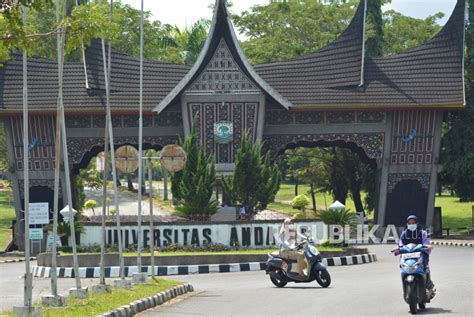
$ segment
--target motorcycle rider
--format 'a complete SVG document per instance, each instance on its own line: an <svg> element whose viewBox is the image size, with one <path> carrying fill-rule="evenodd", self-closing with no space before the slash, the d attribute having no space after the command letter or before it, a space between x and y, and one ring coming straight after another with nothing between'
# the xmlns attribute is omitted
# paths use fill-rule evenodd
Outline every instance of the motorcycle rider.
<svg viewBox="0 0 474 317"><path fill-rule="evenodd" d="M295 227L294 226L294 221L290 218L286 218L283 223L280 230L279 237L281 241L280 246L280 257L291 260L296 260L297 262L296 268L292 271L304 277L305 275L304 271L307 266L303 251L295 249L296 237L297 236Z"/></svg>
<svg viewBox="0 0 474 317"><path fill-rule="evenodd" d="M427 231L423 230L421 226L418 222L418 218L414 215L410 215L406 220L407 224L405 228L401 234L399 243L399 247L402 247L406 245L411 243L416 244L422 244L427 248L421 254L423 262L423 266L425 267L426 277L426 287L431 289L435 287L431 279L430 273L429 262L429 254L431 253L432 247L429 240Z"/></svg>

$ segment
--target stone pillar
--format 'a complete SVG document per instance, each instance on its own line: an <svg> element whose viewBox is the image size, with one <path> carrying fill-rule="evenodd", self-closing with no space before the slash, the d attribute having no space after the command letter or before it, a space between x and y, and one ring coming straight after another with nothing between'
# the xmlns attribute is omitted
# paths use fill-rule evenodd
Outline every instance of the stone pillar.
<svg viewBox="0 0 474 317"><path fill-rule="evenodd" d="M21 198L18 179L18 176L16 172L16 161L14 152L12 131L11 130L11 126L9 118L3 119L4 125L6 141L8 158L8 162L10 170L6 175L12 183L13 192L15 208L18 220L18 213L22 210L21 203Z"/></svg>
<svg viewBox="0 0 474 317"><path fill-rule="evenodd" d="M383 156L380 163L380 166L378 166L379 172L379 187L378 200L376 212L376 223L381 225L385 225L386 206L388 194L388 179L390 163L390 154L392 139L392 132L393 116L391 112L386 112L386 127L384 133L384 143Z"/></svg>
<svg viewBox="0 0 474 317"><path fill-rule="evenodd" d="M259 107L258 118L256 136L256 141L257 143L261 143L263 138L263 134L265 123L265 107L266 109L265 95L262 93L260 93L259 102Z"/></svg>
<svg viewBox="0 0 474 317"><path fill-rule="evenodd" d="M434 135L433 154L433 160L431 165L430 180L427 209L426 222L426 227L429 227L433 225L434 213L435 201L435 197L437 190L437 179L438 173L440 169L439 161L441 144L441 133L443 117L443 112L441 111L436 112L435 125Z"/></svg>
<svg viewBox="0 0 474 317"><path fill-rule="evenodd" d="M10 170L6 175L11 182L12 186L13 198L17 223L14 240L15 244L21 249L23 249L24 241L23 234L24 236L24 226L19 226L22 215L22 207L21 200L22 200L18 175L16 169L16 161L13 144L13 139L11 127L11 122L9 117L3 119L4 126L8 158L8 162Z"/></svg>
<svg viewBox="0 0 474 317"><path fill-rule="evenodd" d="M192 123L193 118L189 118L189 114L187 108L188 98L186 94L183 94L181 98L181 107L183 122L184 136L187 137L191 132L191 127L190 122Z"/></svg>

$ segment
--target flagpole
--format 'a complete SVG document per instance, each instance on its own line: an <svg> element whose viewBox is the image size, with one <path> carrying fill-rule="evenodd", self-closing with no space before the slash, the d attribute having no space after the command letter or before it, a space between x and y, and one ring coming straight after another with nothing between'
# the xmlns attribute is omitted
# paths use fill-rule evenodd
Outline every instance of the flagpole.
<svg viewBox="0 0 474 317"><path fill-rule="evenodd" d="M140 62L139 105L139 136L138 140L139 144L138 179L139 184L138 185L138 234L137 259L138 273L142 273L142 260L141 253L143 241L142 222L142 192L143 170L143 159L142 161L143 153L143 35L144 13L144 0L141 0L141 11L140 34Z"/></svg>
<svg viewBox="0 0 474 317"><path fill-rule="evenodd" d="M54 185L53 230L52 258L51 281L51 289L53 297L58 295L57 286L57 249L56 242L58 221L59 203L59 183L61 160L60 161L61 151L61 119L59 103L59 96L60 82L58 85L58 99L56 119L55 148L55 164ZM60 46L61 32L59 28L57 30L57 52L58 74L58 80L61 70L61 51ZM59 0L56 0L56 20L59 24L60 17L59 12Z"/></svg>
<svg viewBox="0 0 474 317"><path fill-rule="evenodd" d="M108 179L107 158L109 150L108 151L109 145L109 138L108 129L106 126L105 131L104 141L103 162L103 189L102 193L103 195L102 204L101 227L101 242L100 271L100 285L106 285L105 276L105 256L106 236L106 232L105 221L107 210L107 185Z"/></svg>
<svg viewBox="0 0 474 317"><path fill-rule="evenodd" d="M151 277L154 278L155 272L155 267L154 246L154 224L153 203L153 170L152 157L148 158L148 165L149 169L148 173L149 183L150 188L149 191L149 198L150 218L150 222L149 220L150 228L150 241L151 263L150 261L151 269Z"/></svg>
<svg viewBox="0 0 474 317"><path fill-rule="evenodd" d="M111 45L109 41L108 46L109 49L108 54L109 58L107 60L105 49L105 41L102 39L102 52L104 71L104 76L106 95L106 127L108 130L110 151L112 167L113 184L114 194L114 203L116 210L116 222L117 230L119 258L120 274L121 282L116 281L114 286L120 288L128 288L131 286L125 280L122 235L120 215L119 196L117 181L117 177L115 157L114 138L112 121L111 117L110 96L111 63ZM113 0L110 0L110 19L112 16Z"/></svg>
<svg viewBox="0 0 474 317"><path fill-rule="evenodd" d="M104 65L104 74L106 90L106 101L107 105L106 124L108 129L109 137L110 152L112 165L113 186L114 192L114 203L116 210L116 222L118 234L117 233L118 240L117 242L118 246L119 254L120 276L122 280L125 279L124 270L123 247L122 244L122 237L120 215L119 196L118 192L117 179L117 175L116 171L114 142L112 120L111 120L110 97L109 77L107 69L107 60L105 52L105 41L102 40L102 45Z"/></svg>
<svg viewBox="0 0 474 317"><path fill-rule="evenodd" d="M87 297L87 289L82 289L81 284L78 261L75 226L75 221L72 210L73 210L73 206L70 174L68 149L67 144L67 137L65 119L65 113L63 99L63 76L64 58L65 34L61 34L60 52L61 58L59 77L59 106L61 118L61 131L62 137L61 137L63 152L64 170L65 176L67 197L70 217L69 220L73 257L73 262L76 286L76 289L70 289L70 295L74 297L81 298ZM62 17L66 16L66 7L67 0L62 2L63 6L63 10Z"/></svg>
<svg viewBox="0 0 474 317"><path fill-rule="evenodd" d="M32 306L32 277L30 265L30 252L29 229L29 154L28 146L29 144L29 125L28 102L27 59L27 53L25 48L23 51L23 158L24 180L24 216L25 234L24 238L25 250L25 276L24 299L24 306L28 308ZM23 11L22 14L24 26L26 23L26 8L22 7Z"/></svg>

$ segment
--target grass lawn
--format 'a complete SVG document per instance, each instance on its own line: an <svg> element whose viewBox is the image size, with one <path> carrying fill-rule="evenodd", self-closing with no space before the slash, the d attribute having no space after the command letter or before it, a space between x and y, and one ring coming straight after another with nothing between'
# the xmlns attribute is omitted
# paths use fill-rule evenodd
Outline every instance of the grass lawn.
<svg viewBox="0 0 474 317"><path fill-rule="evenodd" d="M153 199L154 203L155 203L163 209L169 212L175 212L175 210L171 199L165 201L162 199L164 198L155 194L153 197Z"/></svg>
<svg viewBox="0 0 474 317"><path fill-rule="evenodd" d="M15 218L15 210L13 206L11 190L5 187L2 189L0 189L0 250L3 251L11 239L11 231L10 227L12 222Z"/></svg>
<svg viewBox="0 0 474 317"><path fill-rule="evenodd" d="M150 285L134 285L134 290L113 290L113 292L109 294L103 294L95 295L90 293L88 299L74 299L70 297L67 299L68 306L64 308L43 308L43 317L72 317L95 316L105 313L137 300L155 295L170 288L182 284L175 281L164 279L154 279ZM7 316L13 316L12 312L7 312Z"/></svg>
<svg viewBox="0 0 474 317"><path fill-rule="evenodd" d="M435 206L442 208L442 216L443 228L468 227L474 226L473 219L472 207L474 204L474 202L460 202L458 197L455 197L447 195L441 195L443 196L436 195L435 202Z"/></svg>
<svg viewBox="0 0 474 317"><path fill-rule="evenodd" d="M458 197L454 197L445 194L441 196L436 195L435 206L442 207L443 228L464 227L469 227L474 226L473 220L472 208L474 202L460 202ZM276 201L268 206L271 209L286 213L292 215L299 211L292 208L290 204L295 195L294 194L294 184L282 184L279 191L276 196ZM326 206L323 193L317 193L316 198L317 209L324 209ZM305 194L310 198L306 191L310 190L308 185L299 185L298 192L300 194ZM349 195L346 201L346 205L351 211L355 211L354 203ZM332 197L330 194L326 194L326 201L327 205L332 204ZM365 198L365 193L362 193L362 197Z"/></svg>
<svg viewBox="0 0 474 317"><path fill-rule="evenodd" d="M274 206L268 206L272 209L281 210L273 207L283 207L282 211L293 214L296 211L291 211L287 208L283 208L286 207L281 205L290 205L292 200L295 196L295 184L281 184L280 189L276 196L276 201ZM332 194L326 193L316 193L316 207L318 210L322 210L326 209L326 206L330 206L333 202ZM298 195L305 194L311 201L311 197L308 193L310 188L309 185L302 184L298 186ZM351 211L355 211L354 203L350 195L347 197L346 204L347 208L351 210ZM366 194L362 192L362 200L364 199ZM313 207L310 204L309 208ZM291 209L291 205L289 208Z"/></svg>

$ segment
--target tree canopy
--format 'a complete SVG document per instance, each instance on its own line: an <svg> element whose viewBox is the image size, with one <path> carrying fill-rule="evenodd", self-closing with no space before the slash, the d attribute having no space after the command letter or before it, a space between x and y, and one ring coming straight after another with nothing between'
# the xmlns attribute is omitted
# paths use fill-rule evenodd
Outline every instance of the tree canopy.
<svg viewBox="0 0 474 317"><path fill-rule="evenodd" d="M67 42L67 59L72 60L79 60L78 49L82 49L83 42L88 46L92 38L101 38L112 41L113 47L122 52L135 56L139 56L140 21L141 11L119 1L114 2L112 18L110 18L110 9L108 1L93 1L76 5L74 1L66 1L68 16L57 24L55 13L55 3L51 0L40 1L30 0L23 0L19 3L27 6L26 23L22 23L21 6L13 1L8 5L3 3L0 12L0 62L8 60L11 52L26 49L30 55L54 59L56 55L56 30L59 26L68 33ZM202 18L191 26L182 30L175 26L151 20L151 13L147 10L144 14L144 58L147 59L180 64L192 64L197 58L206 39L211 22Z"/></svg>
<svg viewBox="0 0 474 317"><path fill-rule="evenodd" d="M288 59L318 50L332 41L348 26L355 12L355 1L350 1L349 3L340 5L334 4L325 5L316 1L291 1L287 2L277 2L266 5L257 5L239 15L231 16L239 32L248 39L241 44L246 55L252 63L270 62Z"/></svg>
<svg viewBox="0 0 474 317"><path fill-rule="evenodd" d="M257 5L239 15L231 16L239 32L247 38L242 44L242 48L251 62L256 63L271 62L290 59L315 51L325 46L335 39L346 29L353 17L359 1L351 0L341 4L335 2L330 4L323 4L317 1L303 0L305 1L296 1L274 2L267 5ZM436 23L444 14L438 13L423 20L405 16L395 11L391 10L382 13L381 6L391 1L383 0L369 0L367 10L366 49L368 57L375 57L383 55L398 53L424 43L440 30L440 26Z"/></svg>
<svg viewBox="0 0 474 317"><path fill-rule="evenodd" d="M67 34L66 50L70 53L81 47L83 42L89 43L91 39L96 38L112 39L119 35L118 25L109 20L109 7L105 1L93 2L76 6L67 1L69 15L57 22L55 15L55 5L52 0L39 1L35 0L22 0L18 1L9 1L10 5L2 7L0 18L0 62L8 60L11 53L20 50L26 50L29 54L44 57L53 57L56 52L55 36L59 28ZM26 18L23 22L21 5L25 5Z"/></svg>
<svg viewBox="0 0 474 317"><path fill-rule="evenodd" d="M403 52L411 48L419 46L425 43L433 37L442 27L436 22L445 16L443 13L437 13L424 19L419 19L405 16L400 13L393 10L384 12L383 19L384 26L383 49L384 54L395 54Z"/></svg>
<svg viewBox="0 0 474 317"><path fill-rule="evenodd" d="M444 136L442 142L441 157L441 161L443 168L441 175L445 185L449 185L455 192L460 197L461 201L465 201L474 200L474 24L471 19L474 17L474 1L470 0L469 13L471 21L466 31L465 72L466 98L466 108L463 112L451 113L446 121L446 127L447 132Z"/></svg>

